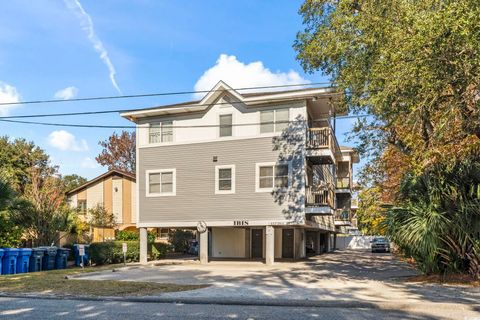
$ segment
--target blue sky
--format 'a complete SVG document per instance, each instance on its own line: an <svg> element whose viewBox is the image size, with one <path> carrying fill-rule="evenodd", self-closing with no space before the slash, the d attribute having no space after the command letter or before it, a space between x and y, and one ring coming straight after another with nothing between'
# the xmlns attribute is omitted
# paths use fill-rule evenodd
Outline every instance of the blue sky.
<svg viewBox="0 0 480 320"><path fill-rule="evenodd" d="M221 77L234 87L305 82L326 82L326 78L319 73L311 75L303 73L292 48L296 33L302 28L301 19L297 12L302 1L219 1L101 0L54 0L32 1L11 0L3 2L0 14L0 102L6 102L44 99L101 96L194 90L204 88ZM1 122L0 134L32 140L51 155L53 164L59 165L61 174L77 173L90 179L106 170L93 160L100 151L97 141L105 139L112 133L112 129L90 129L36 126ZM72 112L105 109L131 109L189 100L194 96L179 96L86 102L69 102L53 104L21 105L17 107L0 107L0 116L42 113ZM105 115L47 118L41 121L120 125L131 125L117 114ZM338 121L340 143L344 140L344 133L352 123L348 120ZM235 79L224 79L233 75Z"/></svg>

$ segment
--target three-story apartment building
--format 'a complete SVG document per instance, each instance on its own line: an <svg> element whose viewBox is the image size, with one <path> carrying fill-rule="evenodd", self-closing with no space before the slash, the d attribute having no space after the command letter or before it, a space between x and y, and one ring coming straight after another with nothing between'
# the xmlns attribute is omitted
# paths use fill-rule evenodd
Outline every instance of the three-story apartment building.
<svg viewBox="0 0 480 320"><path fill-rule="evenodd" d="M280 258L291 259L301 258L310 253L319 253L331 250L334 245L334 236L341 226L334 221L337 209L348 209L348 201L340 203L338 190L351 188L351 164L358 158L352 149L340 149L331 125L335 102L341 96L331 88L318 88L262 93L240 93L223 82L219 82L202 100L126 112L121 115L137 124L137 188L136 219L141 241L141 262L145 264L147 253L147 228L189 228L198 230L200 245L200 261L205 264L209 258L237 258L264 259L268 265ZM342 171L344 162L348 163L349 182L339 186L336 177L337 167Z"/></svg>

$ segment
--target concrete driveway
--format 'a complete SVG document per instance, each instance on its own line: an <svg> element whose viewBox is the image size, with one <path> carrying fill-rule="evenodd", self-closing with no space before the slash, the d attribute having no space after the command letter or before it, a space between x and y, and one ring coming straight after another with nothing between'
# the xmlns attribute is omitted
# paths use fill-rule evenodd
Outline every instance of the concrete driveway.
<svg viewBox="0 0 480 320"><path fill-rule="evenodd" d="M432 284L406 283L402 279L417 274L412 268L390 254L372 253L365 251L339 251L297 262L278 262L271 267L259 262L233 261L215 261L203 266L195 261L174 262L170 261L143 267L128 267L117 272L105 272L85 275L81 278L101 280L150 281L165 283L192 284L212 284L208 288L191 291L162 294L162 297L182 297L232 299L266 299L332 301L378 303L391 303L406 304L418 302L449 303L464 305L477 305L480 300L480 289L467 287Z"/></svg>

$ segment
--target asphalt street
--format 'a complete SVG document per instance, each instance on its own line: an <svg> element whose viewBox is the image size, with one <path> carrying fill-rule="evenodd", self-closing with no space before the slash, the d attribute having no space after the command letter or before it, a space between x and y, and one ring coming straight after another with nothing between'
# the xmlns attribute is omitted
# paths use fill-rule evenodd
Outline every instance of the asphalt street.
<svg viewBox="0 0 480 320"><path fill-rule="evenodd" d="M291 320L298 319L456 319L456 310L438 310L438 315L428 315L422 314L421 307L416 311L403 311L388 309L366 308L344 308L328 307L324 308L302 307L241 306L235 305L211 305L164 303L139 303L108 301L91 301L59 299L0 298L0 319L7 319L107 319L134 319L138 320L145 319L287 319ZM474 320L480 319L480 314L475 315L473 313L462 318Z"/></svg>

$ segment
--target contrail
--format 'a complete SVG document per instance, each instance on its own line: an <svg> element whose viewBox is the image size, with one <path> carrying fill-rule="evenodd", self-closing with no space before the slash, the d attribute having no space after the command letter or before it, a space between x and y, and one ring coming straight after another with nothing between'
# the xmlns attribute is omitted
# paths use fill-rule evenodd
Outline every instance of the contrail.
<svg viewBox="0 0 480 320"><path fill-rule="evenodd" d="M81 25L83 30L87 33L87 37L92 44L95 50L99 55L101 59L107 67L109 71L109 76L113 86L121 95L122 93L116 81L116 72L114 67L103 44L96 34L94 28L93 22L90 16L84 9L81 4L79 0L63 0L69 9L73 10L80 20Z"/></svg>

